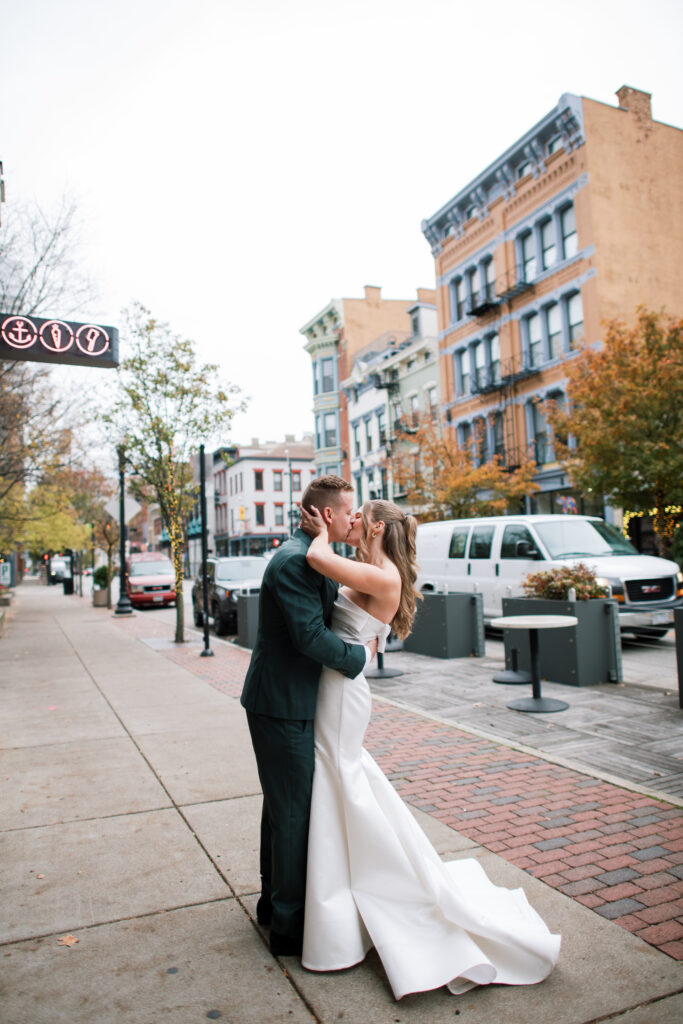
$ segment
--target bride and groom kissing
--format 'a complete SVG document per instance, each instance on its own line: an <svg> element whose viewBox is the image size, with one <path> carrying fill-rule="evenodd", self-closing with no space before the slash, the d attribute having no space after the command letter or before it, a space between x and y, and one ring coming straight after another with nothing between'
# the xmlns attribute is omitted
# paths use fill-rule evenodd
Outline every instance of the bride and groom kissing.
<svg viewBox="0 0 683 1024"><path fill-rule="evenodd" d="M270 926L270 950L275 956L300 955L304 967L316 971L340 970L361 962L373 945L381 959L395 997L445 986L455 995L481 984L533 984L548 976L559 956L560 937L551 934L522 891L495 887L474 858L443 863L408 809L362 744L371 713L371 695L363 673L392 630L401 638L410 633L416 605L416 520L389 501L374 500L353 513L353 488L338 476L314 478L301 499L301 526L270 560L261 585L258 633L242 694L263 793L260 858L262 890L257 906L258 923ZM356 559L341 558L329 545L344 541L357 549Z"/></svg>

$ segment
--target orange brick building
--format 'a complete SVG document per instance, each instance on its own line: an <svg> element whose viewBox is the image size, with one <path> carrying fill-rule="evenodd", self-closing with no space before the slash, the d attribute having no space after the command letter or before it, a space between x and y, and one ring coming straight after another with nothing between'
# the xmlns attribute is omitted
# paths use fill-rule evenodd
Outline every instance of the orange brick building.
<svg viewBox="0 0 683 1024"><path fill-rule="evenodd" d="M618 92L618 108L565 93L558 105L422 226L436 259L442 411L463 445L481 436L481 459L498 453L510 467L518 464L525 451L537 460L539 493L528 501L528 511L561 512L572 496L579 511L602 512L602 505L570 490L568 479L555 458L552 436L538 400L565 401L566 363L578 339L599 342L603 320L616 317L632 321L638 304L683 313L683 130L652 120L649 94L624 86Z"/></svg>

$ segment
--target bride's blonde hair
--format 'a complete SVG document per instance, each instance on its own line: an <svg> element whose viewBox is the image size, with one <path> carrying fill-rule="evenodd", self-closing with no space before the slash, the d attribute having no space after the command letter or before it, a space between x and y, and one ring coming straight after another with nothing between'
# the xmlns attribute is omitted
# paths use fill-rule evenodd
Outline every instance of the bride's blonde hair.
<svg viewBox="0 0 683 1024"><path fill-rule="evenodd" d="M417 528L417 520L411 515L407 515L394 503L383 500L373 500L365 503L360 510L364 525L364 532L359 544L356 556L359 561L369 561L369 550L366 539L370 533L369 515L376 522L382 521L385 525L382 541L383 550L399 571L401 582L401 595L398 609L391 624L393 632L402 640L410 633L416 609L416 599L422 599L422 595L414 588L417 577L416 548L415 543Z"/></svg>

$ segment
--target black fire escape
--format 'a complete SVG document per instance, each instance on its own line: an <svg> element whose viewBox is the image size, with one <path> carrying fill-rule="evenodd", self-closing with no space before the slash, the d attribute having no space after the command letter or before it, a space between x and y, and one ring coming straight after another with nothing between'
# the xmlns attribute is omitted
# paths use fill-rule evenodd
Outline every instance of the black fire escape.
<svg viewBox="0 0 683 1024"><path fill-rule="evenodd" d="M533 368L524 364L522 352L495 367L488 367L472 377L470 390L472 394L484 397L498 393L500 398L497 410L502 417L504 436L503 450L499 452L506 468L511 471L519 467L523 459L524 452L518 442L514 415L507 415L507 411L514 398L518 383L539 372L538 368ZM533 282L527 280L524 266L520 264L471 295L466 302L466 313L477 318L482 318L506 305L511 304L512 300L525 292L534 290Z"/></svg>

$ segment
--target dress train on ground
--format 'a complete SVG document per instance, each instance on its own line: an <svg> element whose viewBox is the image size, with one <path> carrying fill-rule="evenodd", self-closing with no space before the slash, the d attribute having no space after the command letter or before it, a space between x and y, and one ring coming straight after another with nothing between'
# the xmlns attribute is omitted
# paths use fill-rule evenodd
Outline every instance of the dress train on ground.
<svg viewBox="0 0 683 1024"><path fill-rule="evenodd" d="M343 969L362 961L372 945L377 950L396 998L446 985L455 995L482 984L533 984L545 979L558 959L560 942L529 904L522 889L510 890L492 884L478 861L468 858L443 863L405 804L361 743L372 711L370 691L363 675L351 680L327 668L321 676L315 724L316 761L310 822L303 966L316 972ZM335 606L333 629L346 640L365 643L377 634L384 640L389 629L352 602L342 590Z"/></svg>

